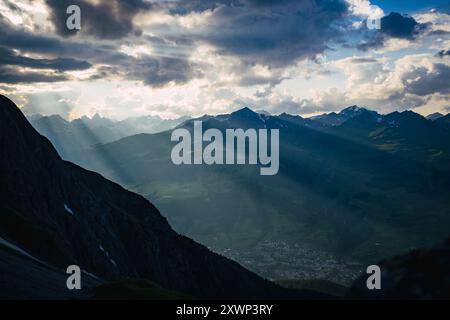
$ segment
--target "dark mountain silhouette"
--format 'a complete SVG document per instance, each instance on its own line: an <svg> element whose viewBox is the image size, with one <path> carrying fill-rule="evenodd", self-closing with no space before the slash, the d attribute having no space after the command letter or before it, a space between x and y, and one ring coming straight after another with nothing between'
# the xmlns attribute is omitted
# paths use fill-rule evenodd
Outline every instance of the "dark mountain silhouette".
<svg viewBox="0 0 450 320"><path fill-rule="evenodd" d="M444 116L442 113L436 112L437 113L428 114L430 115L426 116L426 119L431 120L433 121L438 119Z"/></svg>
<svg viewBox="0 0 450 320"><path fill-rule="evenodd" d="M418 249L411 252L379 263L381 274L381 290L368 290L366 285L367 275L360 278L354 283L347 294L347 298L352 299L403 299L414 300L418 299L425 300L435 299L440 300L444 299L446 300L450 299L450 238L443 243L428 249Z"/></svg>
<svg viewBox="0 0 450 320"><path fill-rule="evenodd" d="M448 171L450 160L450 143L448 137L448 133L438 120L434 121L430 121L418 114L411 111L405 111L403 112L395 112L379 117L374 117L367 113L356 116L348 120L339 126L330 128L329 132L362 144L368 144L377 149L382 150L399 157L431 164L444 170Z"/></svg>
<svg viewBox="0 0 450 320"><path fill-rule="evenodd" d="M450 130L450 114L448 114L435 120L436 124L447 130Z"/></svg>
<svg viewBox="0 0 450 320"><path fill-rule="evenodd" d="M49 267L36 271L36 277L43 277L48 269L64 270L68 265L77 264L84 270L106 281L130 278L141 278L149 280L166 289L201 298L265 298L314 297L308 293L298 294L281 288L248 271L236 263L210 251L205 247L173 231L165 219L149 201L94 173L61 159L49 141L38 134L14 104L4 96L0 96L0 145L2 152L0 159L0 249L0 260L6 259L5 248L13 248L23 256L41 261ZM18 262L18 264L0 263L1 276L0 296L17 297L14 289L14 273L35 269ZM55 275L47 275L48 281L60 281L61 275L54 271ZM27 277L34 277L32 272Z"/></svg>
<svg viewBox="0 0 450 320"><path fill-rule="evenodd" d="M409 111L381 115L366 109L351 106L338 114L347 119L340 124L323 126L319 121L285 114L274 116L259 114L246 107L230 114L202 117L204 129L215 128L222 130L229 128L275 128L280 130L280 170L276 176L260 176L257 166L174 166L170 158L171 148L176 144L170 141L170 132L132 136L71 155L71 159L145 196L158 206L177 231L243 263L247 267L271 279L308 279L319 277L341 282L348 281L362 270L361 264L373 263L387 257L418 247L430 245L447 236L450 219L450 144L447 131L437 124ZM187 121L182 125L192 131L192 121Z"/></svg>
<svg viewBox="0 0 450 320"><path fill-rule="evenodd" d="M91 299L94 295L89 291L105 282L104 280L93 276L85 272L82 273L82 291L75 290L73 291L67 289L66 282L68 276L62 268L55 267L47 263L32 256L7 240L0 238L0 299Z"/></svg>
<svg viewBox="0 0 450 320"><path fill-rule="evenodd" d="M360 116L370 116L374 118L378 118L380 116L377 112L356 106L351 106L344 109L338 113L333 112L312 117L311 118L316 124L320 124L326 127L337 126L341 125L348 120Z"/></svg>

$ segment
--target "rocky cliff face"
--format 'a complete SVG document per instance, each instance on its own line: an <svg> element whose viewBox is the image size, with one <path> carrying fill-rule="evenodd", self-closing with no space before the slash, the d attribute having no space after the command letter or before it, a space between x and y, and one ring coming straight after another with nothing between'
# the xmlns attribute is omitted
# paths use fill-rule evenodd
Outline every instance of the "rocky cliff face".
<svg viewBox="0 0 450 320"><path fill-rule="evenodd" d="M64 268L75 263L83 269L104 279L143 278L150 280L165 288L203 298L269 298L306 297L283 289L255 275L234 262L211 252L205 247L174 232L155 207L143 197L128 191L98 174L62 160L48 140L36 132L13 102L0 95L0 236L48 263L59 268Z"/></svg>

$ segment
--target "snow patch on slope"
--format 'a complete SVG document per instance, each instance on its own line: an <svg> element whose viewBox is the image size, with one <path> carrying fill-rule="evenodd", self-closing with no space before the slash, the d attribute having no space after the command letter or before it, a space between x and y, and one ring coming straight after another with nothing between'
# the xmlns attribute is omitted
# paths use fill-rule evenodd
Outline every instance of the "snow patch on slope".
<svg viewBox="0 0 450 320"><path fill-rule="evenodd" d="M69 213L72 215L74 215L74 213L72 209L65 203L64 204L64 209Z"/></svg>
<svg viewBox="0 0 450 320"><path fill-rule="evenodd" d="M99 245L99 249L106 255L106 257L110 262L112 264L117 268L117 264L114 259L111 258L109 252L107 250L106 251L102 245Z"/></svg>

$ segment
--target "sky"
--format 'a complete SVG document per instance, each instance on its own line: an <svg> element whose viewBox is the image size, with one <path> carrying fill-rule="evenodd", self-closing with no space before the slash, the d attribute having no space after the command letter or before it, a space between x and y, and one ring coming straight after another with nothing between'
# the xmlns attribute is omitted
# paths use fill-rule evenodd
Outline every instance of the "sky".
<svg viewBox="0 0 450 320"><path fill-rule="evenodd" d="M164 118L227 113L245 107L277 114L285 112L307 116L340 110L348 106L357 105L385 113L410 110L426 115L435 112L450 113L450 1L320 0L164 0L158 1L134 0L0 0L0 93L12 98L26 114L58 114L67 119L98 114L118 120L132 116L158 115ZM77 4L81 10L81 30L67 30L67 6ZM380 29L367 28L367 19L380 19Z"/></svg>

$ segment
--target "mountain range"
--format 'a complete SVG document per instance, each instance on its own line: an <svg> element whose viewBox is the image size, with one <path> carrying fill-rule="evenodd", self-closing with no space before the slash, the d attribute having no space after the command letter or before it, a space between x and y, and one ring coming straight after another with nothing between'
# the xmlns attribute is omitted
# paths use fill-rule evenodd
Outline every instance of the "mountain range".
<svg viewBox="0 0 450 320"><path fill-rule="evenodd" d="M167 221L151 203L141 196L131 192L93 172L84 169L72 163L62 160L50 142L33 128L13 102L0 95L0 146L2 150L0 164L0 298L93 298L96 294L114 296L115 290L137 287L141 291L159 292L165 297L169 295L199 298L287 298L314 297L314 293L299 292L282 288L245 269L238 264L173 231ZM85 289L78 293L67 291L65 269L70 265L78 265L83 271L82 285Z"/></svg>
<svg viewBox="0 0 450 320"><path fill-rule="evenodd" d="M426 118L409 111L381 115L373 111L353 106L338 112L307 119L287 114L275 116L245 108L231 114L201 117L206 127L227 128L278 128L281 132L282 176L260 177L252 166L171 166L166 154L174 143L168 141L170 131L156 134L139 134L69 154L87 167L93 166L132 189L153 191L146 198L156 199L171 223L214 249L284 286L301 290L284 289L259 277L233 262L172 230L167 221L149 201L94 173L61 159L49 141L37 133L11 101L0 96L0 144L3 151L0 164L0 298L37 299L124 299L244 298L327 298L340 295L351 299L410 299L448 298L447 272L449 240L429 249L410 250L422 246L428 246L446 236L448 221L448 116ZM369 292L365 286L364 264L375 262L383 269L383 291ZM83 291L69 291L65 286L67 264L79 264L83 270ZM142 171L139 180L134 170L148 164L152 166L149 171ZM184 122L181 126L191 131L193 120ZM351 285L350 290L329 280ZM412 251L387 260L390 255Z"/></svg>
<svg viewBox="0 0 450 320"><path fill-rule="evenodd" d="M175 143L170 141L170 131L153 134L139 134L70 154L67 158L86 168L93 170L154 202L177 232L193 238L211 249L239 262L251 270L269 279L326 279L347 285L363 270L362 266L414 248L433 244L447 236L450 219L450 153L449 126L445 116L433 121L411 111L396 112L385 115L353 105L340 112L309 118L286 114L275 115L259 114L246 107L230 114L202 117L204 129L217 128L223 131L228 128L280 129L280 170L277 176L260 177L256 166L175 166L170 159L170 152ZM193 119L179 125L192 131Z"/></svg>
<svg viewBox="0 0 450 320"><path fill-rule="evenodd" d="M158 116L152 116L130 117L120 121L114 121L108 118L102 117L97 113L91 118L86 116L68 121L57 115L46 116L39 114L28 115L28 119L35 129L48 138L56 148L61 156L64 158L70 153L87 148L95 144L111 142L127 136L142 133L154 133L170 129L189 119L189 117L182 117L174 119L163 119Z"/></svg>

